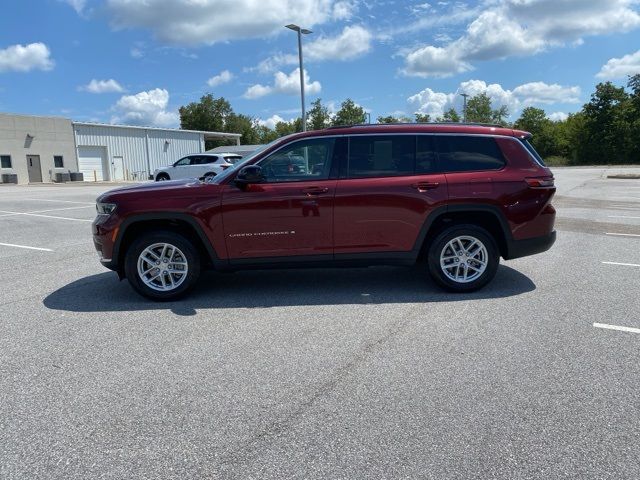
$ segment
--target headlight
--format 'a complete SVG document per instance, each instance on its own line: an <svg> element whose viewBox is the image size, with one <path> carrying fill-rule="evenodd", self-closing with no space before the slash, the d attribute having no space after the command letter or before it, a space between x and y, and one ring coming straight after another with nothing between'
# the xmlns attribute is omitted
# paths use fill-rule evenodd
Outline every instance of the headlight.
<svg viewBox="0 0 640 480"><path fill-rule="evenodd" d="M108 215L112 214L115 210L116 208L116 204L108 203L102 203L98 202L97 204L96 202L96 209L98 214L103 215Z"/></svg>

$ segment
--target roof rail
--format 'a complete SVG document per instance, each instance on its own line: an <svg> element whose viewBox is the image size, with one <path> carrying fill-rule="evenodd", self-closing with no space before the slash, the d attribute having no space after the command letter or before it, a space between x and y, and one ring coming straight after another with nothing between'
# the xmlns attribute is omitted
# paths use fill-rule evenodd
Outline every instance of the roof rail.
<svg viewBox="0 0 640 480"><path fill-rule="evenodd" d="M343 125L339 125L327 127L324 129L326 130L361 127L371 127L387 125L449 125L490 127L497 128L510 128L510 127L498 124L471 122L399 122L395 123L385 123L381 124L377 123L363 124Z"/></svg>

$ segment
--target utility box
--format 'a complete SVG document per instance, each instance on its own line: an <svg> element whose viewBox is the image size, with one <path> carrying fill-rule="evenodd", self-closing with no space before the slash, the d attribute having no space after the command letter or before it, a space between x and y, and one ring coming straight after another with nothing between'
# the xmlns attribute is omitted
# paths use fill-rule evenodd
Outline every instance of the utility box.
<svg viewBox="0 0 640 480"><path fill-rule="evenodd" d="M59 183L68 182L70 181L70 174L68 173L55 173L55 182Z"/></svg>
<svg viewBox="0 0 640 480"><path fill-rule="evenodd" d="M83 174L84 173L78 172L72 172L68 175L70 175L70 181L74 182L75 181L84 181Z"/></svg>
<svg viewBox="0 0 640 480"><path fill-rule="evenodd" d="M2 177L2 183L17 184L18 182L18 178L17 174L2 174L1 179Z"/></svg>

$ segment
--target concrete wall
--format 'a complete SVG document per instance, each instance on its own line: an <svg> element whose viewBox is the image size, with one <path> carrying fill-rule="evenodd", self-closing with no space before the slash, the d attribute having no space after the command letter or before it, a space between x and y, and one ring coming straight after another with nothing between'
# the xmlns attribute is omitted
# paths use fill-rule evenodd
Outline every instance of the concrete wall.
<svg viewBox="0 0 640 480"><path fill-rule="evenodd" d="M56 172L77 172L77 159L71 120L57 117L44 117L8 114L0 114L0 155L11 155L12 169L0 169L0 182L3 174L18 174L18 183L28 183L27 155L39 155L41 166L43 182L51 182ZM63 155L64 168L54 169L54 155Z"/></svg>

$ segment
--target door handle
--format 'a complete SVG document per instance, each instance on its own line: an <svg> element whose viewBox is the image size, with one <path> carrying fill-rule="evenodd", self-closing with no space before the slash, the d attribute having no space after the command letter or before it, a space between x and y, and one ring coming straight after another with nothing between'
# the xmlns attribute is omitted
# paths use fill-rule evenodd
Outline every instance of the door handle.
<svg viewBox="0 0 640 480"><path fill-rule="evenodd" d="M440 184L437 182L416 182L418 183L411 184L411 187L418 190L419 192L423 192L437 188Z"/></svg>
<svg viewBox="0 0 640 480"><path fill-rule="evenodd" d="M329 188L325 187L310 187L302 190L302 192L308 195L309 196L314 195L318 195L329 192Z"/></svg>

